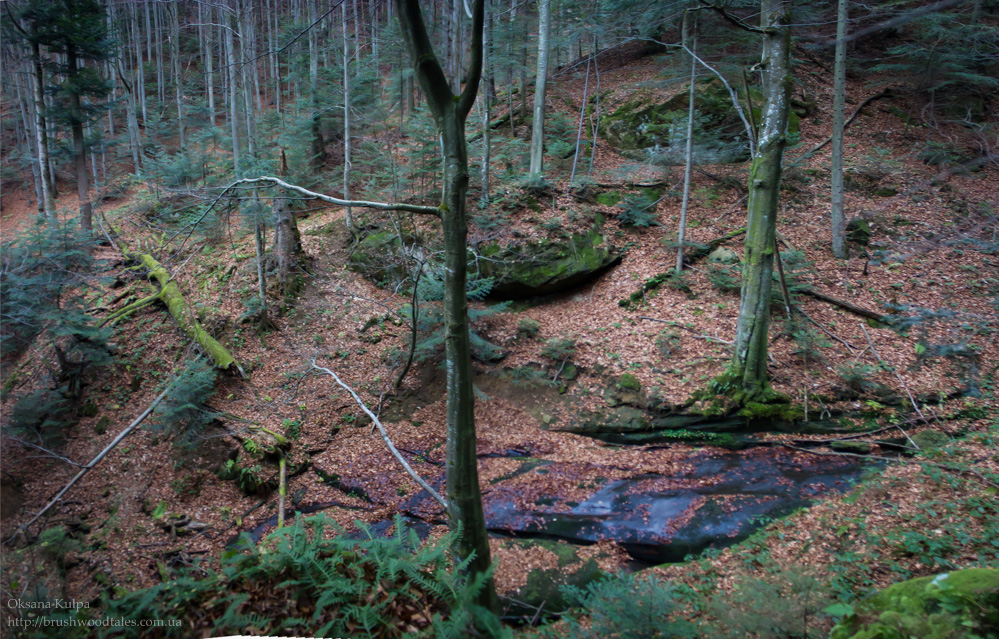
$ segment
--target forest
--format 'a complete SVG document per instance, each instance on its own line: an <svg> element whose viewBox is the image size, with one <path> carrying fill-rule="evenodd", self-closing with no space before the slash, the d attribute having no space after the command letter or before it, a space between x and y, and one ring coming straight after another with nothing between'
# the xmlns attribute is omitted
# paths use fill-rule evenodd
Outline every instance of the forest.
<svg viewBox="0 0 999 639"><path fill-rule="evenodd" d="M577 0L5 0L0 10L0 633L12 637L494 637L838 639L999 639L999 1Z"/></svg>

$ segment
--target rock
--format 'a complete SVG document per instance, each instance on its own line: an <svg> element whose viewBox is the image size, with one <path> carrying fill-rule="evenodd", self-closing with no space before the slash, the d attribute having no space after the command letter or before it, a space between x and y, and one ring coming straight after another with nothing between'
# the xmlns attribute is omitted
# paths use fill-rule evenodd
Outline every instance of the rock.
<svg viewBox="0 0 999 639"><path fill-rule="evenodd" d="M24 492L21 483L13 478L9 478L6 473L0 479L0 518L8 520L18 514L24 501Z"/></svg>
<svg viewBox="0 0 999 639"><path fill-rule="evenodd" d="M502 299L517 299L561 292L572 288L593 277L619 261L621 257L619 250L601 233L598 225L585 234L575 234L567 238L555 241L545 240L501 247L498 243L487 244L479 247L479 254L484 258L477 261L481 277L493 277L494 283L490 295Z"/></svg>
<svg viewBox="0 0 999 639"><path fill-rule="evenodd" d="M927 429L917 433L912 436L913 441L923 450L936 450L950 443L950 438L945 434L939 431L931 429Z"/></svg>
<svg viewBox="0 0 999 639"><path fill-rule="evenodd" d="M686 125L688 110L689 90L684 90L665 102L656 103L641 97L631 100L601 119L601 130L609 144L624 154L661 165L682 165L685 159ZM706 164L742 162L750 158L745 126L732 105L731 96L721 82L714 78L699 83L695 90L695 105L697 117L694 135L693 151L696 164ZM756 122L761 121L760 108L764 103L762 94L756 90L751 90ZM799 125L799 112L792 111L789 123L789 133L797 133Z"/></svg>
<svg viewBox="0 0 999 639"><path fill-rule="evenodd" d="M977 637L995 637L999 631L999 569L983 568L970 568L938 575L919 578L897 583L857 605L853 613L849 615L833 629L829 639L862 639L936 637L955 639L971 639Z"/></svg>
<svg viewBox="0 0 999 639"><path fill-rule="evenodd" d="M893 197L898 194L898 189L894 187L889 186L887 187L879 187L873 190L873 194L878 197Z"/></svg>
<svg viewBox="0 0 999 639"><path fill-rule="evenodd" d="M858 454L866 454L871 452L872 448L871 444L867 442L855 441L835 441L830 443L830 448L835 451L840 452L846 452Z"/></svg>
<svg viewBox="0 0 999 639"><path fill-rule="evenodd" d="M583 411L577 412L569 424L556 430L560 431L587 434L614 432L637 432L649 430L651 426L647 413L640 409L624 405L598 411Z"/></svg>
<svg viewBox="0 0 999 639"><path fill-rule="evenodd" d="M725 264L735 264L739 262L738 254L733 250L723 246L719 246L709 253L708 260Z"/></svg>
<svg viewBox="0 0 999 639"><path fill-rule="evenodd" d="M871 229L869 223L865 220L858 217L850 220L847 225L846 229L848 241L864 246L869 244L871 236Z"/></svg>

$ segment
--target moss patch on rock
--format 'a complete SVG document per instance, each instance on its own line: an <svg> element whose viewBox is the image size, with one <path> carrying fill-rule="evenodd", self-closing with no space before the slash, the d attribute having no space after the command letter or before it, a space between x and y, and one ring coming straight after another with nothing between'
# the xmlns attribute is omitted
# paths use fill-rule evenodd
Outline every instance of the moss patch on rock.
<svg viewBox="0 0 999 639"><path fill-rule="evenodd" d="M587 234L574 234L562 240L545 240L503 247L496 242L479 247L479 253L482 258L477 261L480 277L493 279L492 296L504 299L517 299L561 292L580 284L618 262L621 257L619 250L608 241L598 226L594 226Z"/></svg>
<svg viewBox="0 0 999 639"><path fill-rule="evenodd" d="M830 635L831 639L913 639L917 638L952 639L967 639L999 636L999 569L971 568L930 577L923 577L895 584L858 605L854 612L836 626Z"/></svg>
<svg viewBox="0 0 999 639"><path fill-rule="evenodd" d="M601 117L601 130L609 144L625 154L665 165L680 165L684 163L686 127L690 91L686 89L664 102L656 103L643 96L630 100L609 114ZM730 93L716 77L698 82L695 91L695 119L693 150L696 164L705 164L741 162L750 159L745 126L733 106ZM753 114L757 122L761 121L760 110L765 101L759 91L751 89ZM793 112L789 120L789 133L793 135L798 132L799 114ZM744 91L739 96L744 112L747 108Z"/></svg>

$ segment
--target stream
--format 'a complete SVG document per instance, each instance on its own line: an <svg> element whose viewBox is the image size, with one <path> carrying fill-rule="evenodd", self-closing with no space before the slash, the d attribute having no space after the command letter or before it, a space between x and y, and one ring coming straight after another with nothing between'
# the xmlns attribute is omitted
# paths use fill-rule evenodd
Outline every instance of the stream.
<svg viewBox="0 0 999 639"><path fill-rule="evenodd" d="M809 455L770 447L755 447L735 452L706 447L684 458L685 471L676 475L640 473L621 479L601 481L601 469L581 464L535 459L513 449L508 456L521 462L518 469L492 484L483 495L487 529L493 534L510 537L562 540L575 544L591 544L604 540L615 540L639 563L652 564L683 561L688 555L737 543L770 521L807 505L817 498L849 490L872 464L852 458ZM576 490L572 498L549 492L525 502L523 487L532 474L545 475L552 474L567 481L582 481L582 499ZM276 526L276 514L247 532L255 543ZM422 491L408 499L402 507L413 510L430 497ZM314 513L339 504L331 502L301 506L299 513ZM430 530L429 524L407 516L408 523L422 536ZM371 534L389 534L393 520L372 524Z"/></svg>

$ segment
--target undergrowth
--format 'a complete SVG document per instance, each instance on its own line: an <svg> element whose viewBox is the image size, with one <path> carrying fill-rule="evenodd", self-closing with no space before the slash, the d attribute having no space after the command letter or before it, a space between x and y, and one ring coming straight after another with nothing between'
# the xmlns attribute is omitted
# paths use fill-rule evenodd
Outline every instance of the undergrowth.
<svg viewBox="0 0 999 639"><path fill-rule="evenodd" d="M221 570L198 574L197 569L146 589L106 596L100 606L75 609L54 607L44 611L50 624L60 625L60 637L162 638L237 634L336 636L360 638L508 636L509 632L501 627L498 618L473 603L484 581L465 577L464 563L453 563L451 549L455 534L422 545L414 532L399 518L393 538L377 538L365 529L369 538L360 541L349 539L330 529L325 517L299 518L294 524L274 533L259 545L224 552ZM48 626L30 625L21 637L52 637ZM154 627L143 627L156 620L174 620L180 623ZM129 619L127 628L112 624L115 619ZM24 609L22 619L31 613Z"/></svg>

